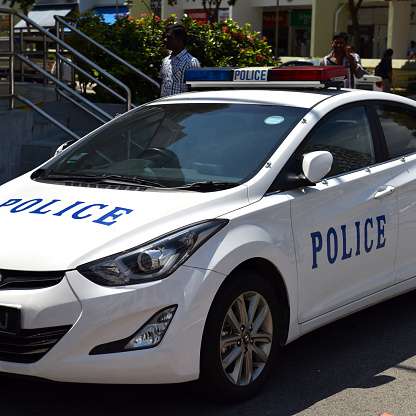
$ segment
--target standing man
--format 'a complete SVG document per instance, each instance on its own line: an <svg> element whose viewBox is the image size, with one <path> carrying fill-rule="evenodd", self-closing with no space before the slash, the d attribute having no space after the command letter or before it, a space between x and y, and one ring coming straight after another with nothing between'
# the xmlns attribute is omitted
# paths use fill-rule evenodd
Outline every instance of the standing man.
<svg viewBox="0 0 416 416"><path fill-rule="evenodd" d="M391 88L392 80L392 62L393 50L389 48L385 51L384 56L381 61L381 73L383 89L384 92L390 92Z"/></svg>
<svg viewBox="0 0 416 416"><path fill-rule="evenodd" d="M364 74L364 71L361 65L359 56L352 51L352 47L348 43L348 34L345 32L335 32L333 36L332 46L333 50L330 54L321 59L320 66L343 65L346 69L347 78L344 82L344 88L354 88L354 76L357 78L362 78Z"/></svg>
<svg viewBox="0 0 416 416"><path fill-rule="evenodd" d="M161 80L161 89L160 96L163 97L188 91L188 88L184 81L185 70L193 68L199 68L200 64L198 60L187 52L185 47L187 42L187 32L184 26L178 24L167 26L167 29L164 40L167 49L171 51L170 55L165 58L162 64L159 76Z"/></svg>

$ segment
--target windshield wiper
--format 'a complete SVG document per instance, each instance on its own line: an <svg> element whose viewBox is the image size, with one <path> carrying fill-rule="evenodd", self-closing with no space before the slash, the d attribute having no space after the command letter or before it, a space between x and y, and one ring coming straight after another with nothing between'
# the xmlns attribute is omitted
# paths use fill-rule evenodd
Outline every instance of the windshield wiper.
<svg viewBox="0 0 416 416"><path fill-rule="evenodd" d="M166 186L156 182L150 181L146 179L121 175L109 174L79 174L75 175L65 174L51 174L41 179L48 179L62 181L78 181L94 183L100 183L124 185L139 185L147 187L160 187L164 188Z"/></svg>
<svg viewBox="0 0 416 416"><path fill-rule="evenodd" d="M188 184L178 187L178 189L190 190L211 191L228 189L239 185L239 183L229 182L223 182L217 181L219 182L211 181L205 181L201 182L197 182L189 184Z"/></svg>

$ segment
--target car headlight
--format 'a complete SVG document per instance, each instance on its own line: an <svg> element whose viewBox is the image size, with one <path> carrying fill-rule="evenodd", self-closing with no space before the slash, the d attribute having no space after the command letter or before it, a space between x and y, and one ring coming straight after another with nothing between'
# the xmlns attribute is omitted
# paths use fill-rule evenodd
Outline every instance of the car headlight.
<svg viewBox="0 0 416 416"><path fill-rule="evenodd" d="M171 274L193 254L201 245L227 224L229 220L210 220L189 226L130 250L79 266L77 270L88 279L98 284L108 286L131 285L164 278Z"/></svg>

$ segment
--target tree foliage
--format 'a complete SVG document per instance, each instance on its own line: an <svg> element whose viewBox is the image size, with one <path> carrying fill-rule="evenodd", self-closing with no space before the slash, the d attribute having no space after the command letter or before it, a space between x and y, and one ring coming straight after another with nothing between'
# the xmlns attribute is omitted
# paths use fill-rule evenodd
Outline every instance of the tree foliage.
<svg viewBox="0 0 416 416"><path fill-rule="evenodd" d="M83 15L76 16L75 24L78 29L150 77L158 81L159 70L162 62L169 52L164 48L163 40L167 25L179 22L174 14L164 21L154 14L142 15L140 19L134 19L125 15L118 16L114 24L106 23L102 17L94 12L89 12ZM269 46L266 41L260 38L258 32L251 32L248 23L242 28L230 19L209 25L201 24L190 18L184 17L181 22L186 28L188 32L188 39L187 50L200 61L201 66L212 67L225 67L268 66L277 65ZM68 40L71 46L78 50L89 59L118 79L127 84L132 91L133 102L137 104L156 98L158 92L154 86L148 84L140 77L132 74L130 70L119 64L77 35L71 34ZM90 81L79 74L78 79L85 85ZM91 69L86 67L79 63L87 72L92 73ZM97 94L103 93L97 88ZM100 95L100 102L105 99ZM107 83L104 78L99 78Z"/></svg>
<svg viewBox="0 0 416 416"><path fill-rule="evenodd" d="M218 22L218 15L220 7L222 0L201 0L203 8L207 16L208 20L208 22ZM168 5L172 6L177 4L177 0L168 0ZM237 0L228 0L227 3L230 6L236 5L235 4ZM195 2L197 0L191 0Z"/></svg>
<svg viewBox="0 0 416 416"><path fill-rule="evenodd" d="M3 0L2 4L8 4L11 9L15 8L16 5L22 12L24 14L27 16L31 8L34 4L36 0Z"/></svg>

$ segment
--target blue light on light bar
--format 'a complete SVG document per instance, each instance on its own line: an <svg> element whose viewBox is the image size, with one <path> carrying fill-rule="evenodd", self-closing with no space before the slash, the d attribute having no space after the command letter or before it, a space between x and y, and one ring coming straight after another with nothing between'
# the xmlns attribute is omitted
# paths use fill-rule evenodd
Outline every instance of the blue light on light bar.
<svg viewBox="0 0 416 416"><path fill-rule="evenodd" d="M233 78L233 73L234 69L226 68L202 68L200 69L192 69L186 70L185 75L185 82L188 81L231 81Z"/></svg>

